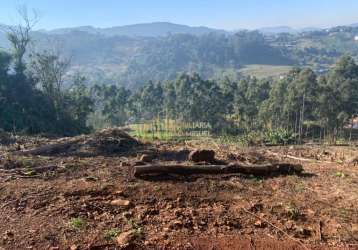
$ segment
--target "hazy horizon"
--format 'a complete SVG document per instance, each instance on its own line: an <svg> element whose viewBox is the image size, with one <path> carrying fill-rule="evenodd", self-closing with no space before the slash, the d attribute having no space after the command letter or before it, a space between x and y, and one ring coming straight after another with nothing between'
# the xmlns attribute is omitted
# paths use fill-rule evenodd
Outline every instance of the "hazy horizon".
<svg viewBox="0 0 358 250"><path fill-rule="evenodd" d="M91 26L100 28L158 22L167 22L192 26L204 26L212 28L229 30L246 29L256 29L266 27L287 26L298 29L308 27L323 28L350 24L358 22L355 11L358 7L358 1L348 0L343 3L337 0L318 0L314 2L306 0L285 2L280 0L269 0L264 4L258 0L248 2L228 0L224 3L214 0L209 3L203 0L192 2L185 0L178 2L169 2L162 0L150 1L150 2L138 0L130 2L121 2L113 0L105 0L100 2L92 0L79 0L75 2L67 0L59 1L33 0L16 1L8 0L2 0L0 4L0 23L10 25L16 23L17 18L16 11L16 6L24 4L30 9L36 9L40 14L41 18L36 28L48 30L84 26Z"/></svg>

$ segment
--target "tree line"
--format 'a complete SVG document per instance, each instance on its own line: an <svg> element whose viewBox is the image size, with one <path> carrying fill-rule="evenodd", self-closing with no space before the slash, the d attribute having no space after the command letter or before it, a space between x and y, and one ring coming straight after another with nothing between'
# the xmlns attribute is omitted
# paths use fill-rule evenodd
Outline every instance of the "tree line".
<svg viewBox="0 0 358 250"><path fill-rule="evenodd" d="M182 74L175 80L171 81L154 83L150 81L137 91L131 92L123 87L111 86L95 86L93 90L102 101L101 112L110 125L123 125L129 122L147 121L154 119L170 119L195 122L206 122L210 124L214 132L234 134L247 133L251 131L274 130L284 130L296 134L301 141L304 137L336 139L346 129L352 129L352 123L358 112L358 66L352 58L344 55L327 74L318 76L310 68L302 69L297 68L290 71L288 75L276 80L272 79L258 79L254 77L243 77L234 80L227 78L219 81L205 80L197 74Z"/></svg>

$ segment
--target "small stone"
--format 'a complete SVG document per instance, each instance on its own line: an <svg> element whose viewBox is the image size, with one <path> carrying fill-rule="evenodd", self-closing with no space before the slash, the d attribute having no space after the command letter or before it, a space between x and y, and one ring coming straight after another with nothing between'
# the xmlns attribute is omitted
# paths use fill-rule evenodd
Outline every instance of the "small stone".
<svg viewBox="0 0 358 250"><path fill-rule="evenodd" d="M129 245L135 238L135 230L131 230L129 231L121 233L116 239L117 245L120 247L124 247Z"/></svg>
<svg viewBox="0 0 358 250"><path fill-rule="evenodd" d="M198 224L202 226L205 226L207 223L203 220L201 220L201 222L200 220Z"/></svg>
<svg viewBox="0 0 358 250"><path fill-rule="evenodd" d="M127 200L117 199L112 201L109 203L113 206L124 207L129 207L131 204L131 202Z"/></svg>
<svg viewBox="0 0 358 250"><path fill-rule="evenodd" d="M256 228L257 227L262 228L264 224L261 220L257 220L254 224Z"/></svg>
<svg viewBox="0 0 358 250"><path fill-rule="evenodd" d="M77 245L72 245L70 248L70 250L79 250L79 246Z"/></svg>
<svg viewBox="0 0 358 250"><path fill-rule="evenodd" d="M294 225L294 222L291 220L290 220L286 222L285 225L286 229L291 230L289 229L293 229Z"/></svg>
<svg viewBox="0 0 358 250"><path fill-rule="evenodd" d="M113 193L116 195L123 196L124 192L123 190L118 190Z"/></svg>
<svg viewBox="0 0 358 250"><path fill-rule="evenodd" d="M308 214L306 215L313 216L315 215L315 211L311 209L307 209L306 213Z"/></svg>

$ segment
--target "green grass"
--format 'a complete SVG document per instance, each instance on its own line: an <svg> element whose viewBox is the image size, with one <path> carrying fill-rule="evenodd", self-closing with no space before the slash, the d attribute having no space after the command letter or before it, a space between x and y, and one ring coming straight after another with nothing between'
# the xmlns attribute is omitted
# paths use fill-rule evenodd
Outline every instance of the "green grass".
<svg viewBox="0 0 358 250"><path fill-rule="evenodd" d="M75 218L72 218L69 223L70 227L75 230L80 231L84 229L87 225L87 222L83 219L79 217Z"/></svg>
<svg viewBox="0 0 358 250"><path fill-rule="evenodd" d="M118 236L121 232L119 229L109 229L111 230L107 230L104 235L104 238L107 240L112 240Z"/></svg>
<svg viewBox="0 0 358 250"><path fill-rule="evenodd" d="M211 137L210 129L211 129L209 124L200 122L181 122L173 120L165 119L161 120L159 119L157 120L150 121L143 123L137 124L133 124L129 126L132 130L131 135L141 139L148 140L159 140L163 141L178 140L184 140L195 137L201 137L199 138L207 137Z"/></svg>
<svg viewBox="0 0 358 250"><path fill-rule="evenodd" d="M244 75L247 76L254 76L260 79L270 77L277 78L288 73L292 68L292 66L278 65L265 65L254 64L250 65L247 65L239 71Z"/></svg>
<svg viewBox="0 0 358 250"><path fill-rule="evenodd" d="M286 210L287 214L289 217L290 218L295 220L299 218L301 214L299 208L293 203L291 203L286 206Z"/></svg>
<svg viewBox="0 0 358 250"><path fill-rule="evenodd" d="M341 178L345 178L346 176L346 174L342 172L337 172L336 171L335 176Z"/></svg>

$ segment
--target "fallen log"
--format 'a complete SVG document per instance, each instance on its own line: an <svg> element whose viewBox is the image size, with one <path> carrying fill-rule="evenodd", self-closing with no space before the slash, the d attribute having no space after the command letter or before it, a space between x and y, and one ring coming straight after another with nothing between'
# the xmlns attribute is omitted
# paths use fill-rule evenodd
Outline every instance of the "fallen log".
<svg viewBox="0 0 358 250"><path fill-rule="evenodd" d="M67 151L70 148L81 141L82 138L78 139L72 140L66 142L62 142L51 144L45 145L34 149L23 151L15 152L12 154L17 155L51 155Z"/></svg>
<svg viewBox="0 0 358 250"><path fill-rule="evenodd" d="M249 165L242 163L233 163L228 165L196 165L192 166L184 165L154 165L134 166L133 172L135 177L139 177L144 175L161 174L175 174L182 175L205 174L229 174L238 173L252 175L259 175L284 174L294 174L301 173L303 169L302 165L289 164L285 163L271 164L253 165Z"/></svg>

